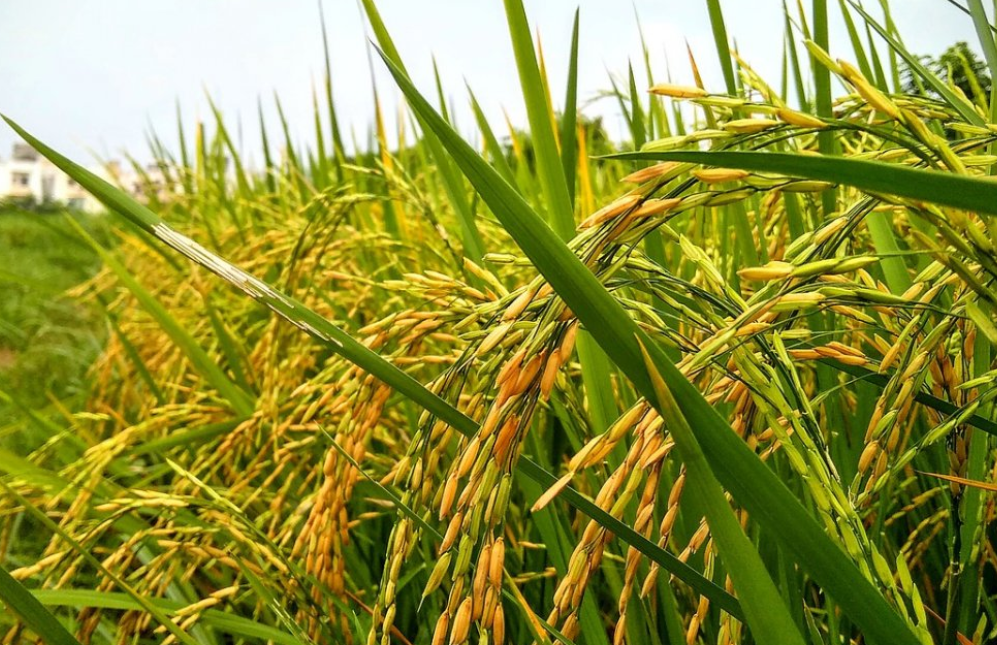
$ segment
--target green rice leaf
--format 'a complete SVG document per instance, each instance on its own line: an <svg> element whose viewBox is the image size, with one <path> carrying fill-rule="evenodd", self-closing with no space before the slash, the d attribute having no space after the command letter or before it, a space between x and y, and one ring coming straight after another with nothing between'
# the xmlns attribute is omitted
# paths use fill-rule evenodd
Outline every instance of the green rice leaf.
<svg viewBox="0 0 997 645"><path fill-rule="evenodd" d="M81 236L89 241L104 263L132 293L142 306L157 322L173 341L184 353L194 366L204 377L230 404L235 411L242 415L249 415L255 407L252 398L229 378L197 342L150 292L142 286L128 270L110 254L101 247L75 222L71 222Z"/></svg>
<svg viewBox="0 0 997 645"><path fill-rule="evenodd" d="M579 29L580 10L576 9L573 25L567 82L566 95L562 119L560 136L561 148L561 158L566 183L571 203L574 204L575 194L576 173L578 164L577 123L577 96Z"/></svg>
<svg viewBox="0 0 997 645"><path fill-rule="evenodd" d="M725 498L723 491L703 453L688 421L680 409L672 392L664 381L647 349L641 344L643 356L655 393L657 403L686 468L689 489L698 506L704 510L712 534L740 598L754 639L761 643L803 644L803 640L778 591L759 555L743 531L738 520Z"/></svg>
<svg viewBox="0 0 997 645"><path fill-rule="evenodd" d="M31 592L34 597L41 605L54 607L97 608L126 611L143 609L142 605L126 594L85 589L44 589ZM276 643L280 645L303 645L302 641L278 629L252 620L215 609L206 609L201 615L200 624L212 627L224 633L256 640ZM149 601L167 615L183 608L185 603L173 600L154 598ZM67 642L78 643L75 639Z"/></svg>
<svg viewBox="0 0 997 645"><path fill-rule="evenodd" d="M441 178L451 205L456 213L462 236L465 252L472 261L479 263L485 252L484 244L457 173L452 168L450 161L436 138L427 128L425 134L425 141ZM388 53L399 66L403 65L401 58L386 27L383 22L373 0L362 0L363 8L377 40L383 50Z"/></svg>
<svg viewBox="0 0 997 645"><path fill-rule="evenodd" d="M5 568L0 567L0 599L9 611L14 612L46 645L81 645L53 614L45 608L34 595L19 582L9 574Z"/></svg>
<svg viewBox="0 0 997 645"><path fill-rule="evenodd" d="M997 215L997 185L987 180L934 171L917 169L881 162L832 157L822 157L784 153L711 151L707 152L678 151L674 152L640 152L615 154L605 158L665 161L679 161L765 172L770 172L849 185L873 193L891 195L958 208L988 215Z"/></svg>

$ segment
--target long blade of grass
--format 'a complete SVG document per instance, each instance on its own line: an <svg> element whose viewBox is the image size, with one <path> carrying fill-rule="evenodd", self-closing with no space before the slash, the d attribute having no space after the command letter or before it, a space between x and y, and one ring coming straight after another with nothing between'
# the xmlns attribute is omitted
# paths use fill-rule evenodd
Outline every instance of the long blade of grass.
<svg viewBox="0 0 997 645"><path fill-rule="evenodd" d="M206 91L205 95L207 99L211 110L215 118L217 132L221 139L225 147L229 152L229 157L233 162L238 191L243 198L250 198L250 193L249 182L237 149L224 123L224 119L221 112L214 102L210 95ZM235 223L241 226L241 222L234 218Z"/></svg>
<svg viewBox="0 0 997 645"><path fill-rule="evenodd" d="M854 55L860 71L868 79L875 79L874 72L865 53L865 49L860 36L846 4L844 0L839 0L841 14L844 20ZM884 87L879 87L883 92L888 90Z"/></svg>
<svg viewBox="0 0 997 645"><path fill-rule="evenodd" d="M536 156L537 172L551 218L551 224L562 239L571 239L575 233L575 223L569 194L553 130L548 115L550 110L537 60L532 36L523 5L521 0L505 0L506 13L521 85Z"/></svg>
<svg viewBox="0 0 997 645"><path fill-rule="evenodd" d="M143 609L142 605L124 593L77 589L44 589L31 592L34 597L41 605L55 607L96 608L127 611ZM302 641L289 634L273 627L252 620L215 609L207 609L202 612L198 622L228 634L286 645L302 645ZM183 602L158 598L149 600L154 605L168 615L187 606ZM78 643L74 640L70 643Z"/></svg>
<svg viewBox="0 0 997 645"><path fill-rule="evenodd" d="M986 61L988 66L991 78L994 78L997 73L997 42L995 42L995 36L992 30L993 28L986 14L982 0L968 0L968 8L972 17L974 26Z"/></svg>
<svg viewBox="0 0 997 645"><path fill-rule="evenodd" d="M706 400L642 330L596 278L512 188L508 186L472 148L437 115L407 77L384 56L389 69L411 105L435 131L452 156L515 241L608 354L648 400L655 401L655 392L637 339L647 347L656 368L674 394L684 415L691 420L695 433L718 479L763 527L767 527L785 548L825 591L834 598L870 640L914 645L919 639L841 548L828 537L823 529L783 483L733 431Z"/></svg>
<svg viewBox="0 0 997 645"><path fill-rule="evenodd" d="M128 270L84 231L75 221L69 220L78 233L86 239L100 256L105 265L113 271L118 278L182 351L198 371L240 415L247 415L252 412L254 405L250 396L230 379L198 343L154 296L140 284Z"/></svg>
<svg viewBox="0 0 997 645"><path fill-rule="evenodd" d="M508 183L515 186L515 178L504 151L499 142L471 88L468 85L468 92L471 102L471 106L483 138L487 150L493 165Z"/></svg>
<svg viewBox="0 0 997 645"><path fill-rule="evenodd" d="M720 0L706 0L714 42L724 79L727 93L732 96L737 95L736 80L732 57L730 51L730 45L724 20Z"/></svg>
<svg viewBox="0 0 997 645"><path fill-rule="evenodd" d="M9 610L15 614L47 645L80 645L79 641L72 636L63 626L59 619L46 609L33 594L7 572L6 568L0 567L0 598Z"/></svg>
<svg viewBox="0 0 997 645"><path fill-rule="evenodd" d="M330 52L322 0L318 0L323 45L325 69L324 80L325 95L329 116L337 178L342 181L343 176L342 165L345 161L345 155L341 131L333 98L333 94Z"/></svg>
<svg viewBox="0 0 997 645"><path fill-rule="evenodd" d="M941 479L945 481L954 483L982 490L993 492L997 492L997 484L981 481L974 480L957 476L939 473L924 472L923 474L927 476Z"/></svg>
<svg viewBox="0 0 997 645"><path fill-rule="evenodd" d="M831 81L830 70L826 67L815 57L811 55L812 72L815 85L815 105L817 116L827 119L833 117ZM828 13L826 0L813 0L813 33L815 43L825 51L829 51ZM836 154L837 146L834 133L826 130L822 130L817 134L820 154L827 156ZM824 212L829 213L834 212L836 208L836 190L832 188L821 192L821 201Z"/></svg>
<svg viewBox="0 0 997 645"><path fill-rule="evenodd" d="M560 129L561 159L570 202L573 206L575 199L575 189L578 151L577 142L577 107L578 61L580 9L576 9L573 26L569 60L566 94Z"/></svg>
<svg viewBox="0 0 997 645"><path fill-rule="evenodd" d="M796 643L801 645L804 641L758 553L745 535L724 494L686 418L680 409L671 390L664 381L646 347L641 345L644 359L659 405L686 469L690 491L697 505L704 510L712 534L740 598L754 639L761 643Z"/></svg>
<svg viewBox="0 0 997 645"><path fill-rule="evenodd" d="M785 27L785 38L787 47L794 85L796 89L797 101L801 111L805 112L809 112L810 108L805 85L804 85L800 62L795 40L793 36L792 21L788 8L784 2L783 7Z"/></svg>
<svg viewBox="0 0 997 645"><path fill-rule="evenodd" d="M461 231L466 254L473 262L480 263L485 251L483 241L459 178L438 140L427 128L423 127L426 143L441 178L450 203L456 214ZM399 66L403 66L402 60L385 25L382 20L373 0L362 0L364 10L376 38L382 50L388 53Z"/></svg>
<svg viewBox="0 0 997 645"><path fill-rule="evenodd" d="M606 158L691 162L761 172L772 172L848 185L873 193L891 195L963 209L989 215L997 215L997 185L988 180L934 171L909 168L889 163L833 157L817 157L785 153L712 151L706 152L676 151L672 152L643 152L614 154Z"/></svg>

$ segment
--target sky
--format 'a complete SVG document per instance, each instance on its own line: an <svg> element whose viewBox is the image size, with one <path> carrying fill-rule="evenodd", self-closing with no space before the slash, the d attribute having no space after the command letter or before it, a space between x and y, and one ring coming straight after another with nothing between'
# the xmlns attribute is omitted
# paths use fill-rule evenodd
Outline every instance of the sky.
<svg viewBox="0 0 997 645"><path fill-rule="evenodd" d="M324 67L318 0L30 0L0 0L0 110L56 149L81 162L122 157L124 152L148 161L146 134L153 129L170 148L176 145L176 108L179 103L189 132L194 120L211 118L206 93L217 103L251 160L259 158L257 102L261 101L270 128L278 127L273 95L279 95L296 142L312 141L311 87L322 78ZM579 96L589 116L603 116L612 133L622 133L622 118L613 101L596 97L610 87L609 74L626 74L628 60L642 65L637 16L649 46L656 80L664 81L667 66L676 82L689 83L692 79L685 47L691 46L707 87L722 91L723 83L704 0L525 0L527 13L542 42L556 104L563 101L573 14L580 8ZM467 134L473 129L464 82L471 86L492 124L501 124L504 110L519 128L527 122L501 0L378 0L377 4L415 83L424 93L435 96L432 66L435 57L459 127ZM401 96L379 59L369 59L368 31L356 0L322 0L329 32L335 100L342 124L364 142L373 115L371 68L382 102L397 106ZM744 59L776 87L781 73L783 24L781 0L726 0L723 4L728 32ZM937 54L960 39L976 43L971 20L945 0L892 0L894 18L907 46L916 53ZM845 57L850 50L843 22L835 15L831 24L831 51ZM0 122L0 157L7 157L16 135Z"/></svg>

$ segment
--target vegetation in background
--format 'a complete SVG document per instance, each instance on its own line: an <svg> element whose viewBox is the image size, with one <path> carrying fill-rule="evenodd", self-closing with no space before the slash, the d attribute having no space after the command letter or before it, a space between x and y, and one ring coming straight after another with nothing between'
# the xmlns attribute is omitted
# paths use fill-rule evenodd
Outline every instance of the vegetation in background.
<svg viewBox="0 0 997 645"><path fill-rule="evenodd" d="M930 70L939 78L955 86L963 95L972 100L981 101L986 105L992 89L992 82L987 65L966 42L962 41L950 47L936 57L926 55L918 57L920 64ZM925 91L924 85L910 65L903 68L903 87L905 92L914 94Z"/></svg>
<svg viewBox="0 0 997 645"><path fill-rule="evenodd" d="M3 642L92 643L585 643L984 644L997 632L993 433L997 186L991 181L997 132L989 94L966 94L905 50L884 4L880 19L850 1L839 2L851 48L828 54L829 5L822 0L786 13L784 74L772 85L732 51L719 0L706 0L717 49L689 54L697 85L680 87L659 76L651 43L626 76L609 81L629 128L630 142L614 151L597 124L577 113L577 52L590 33L576 14L564 97L551 96L548 69L519 0L504 0L530 134L487 122L472 95L482 147L469 146L450 126L445 87L415 88L373 0L362 0L377 51L406 99L392 150L379 102L367 152L349 158L329 76L315 99L315 140L296 147L285 124L259 123L267 171L247 172L221 113L189 131L178 117L179 149L152 145L169 187L142 206L8 121L30 143L118 214L112 242L71 224L104 266L75 292L106 312L107 340L88 377L86 402L53 420L27 420L44 437L37 447L0 453L0 597L10 609ZM981 2L967 9L992 78L997 48ZM703 88L695 63L701 56L719 56L725 88ZM903 64L925 91L902 93Z"/></svg>
<svg viewBox="0 0 997 645"><path fill-rule="evenodd" d="M0 299L0 425L3 435L0 445L8 446L25 429L16 427L15 420L23 415L24 407L33 410L50 407L52 400L63 401L71 407L80 407L87 388L84 384L85 374L101 349L105 325L91 304L66 295L66 291L94 275L101 266L96 253L81 242L66 218L70 218L104 241L109 240L106 219L98 216L69 214L62 210L28 211L9 206L0 211L0 283L3 295Z"/></svg>

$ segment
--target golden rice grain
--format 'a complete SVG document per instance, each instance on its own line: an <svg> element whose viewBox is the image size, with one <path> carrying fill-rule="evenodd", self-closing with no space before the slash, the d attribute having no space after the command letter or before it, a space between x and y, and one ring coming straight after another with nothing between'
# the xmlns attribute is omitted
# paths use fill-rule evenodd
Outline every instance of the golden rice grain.
<svg viewBox="0 0 997 645"><path fill-rule="evenodd" d="M776 110L776 115L785 122L798 127L809 128L824 128L828 126L826 122L818 118L811 115L786 108L780 108Z"/></svg>
<svg viewBox="0 0 997 645"><path fill-rule="evenodd" d="M711 168L707 169L696 169L690 173L700 181L707 184L711 184L734 181L738 181L750 176L748 171L738 169L720 168Z"/></svg>
<svg viewBox="0 0 997 645"><path fill-rule="evenodd" d="M759 267L747 267L737 271L738 276L745 280L754 281L759 281L780 280L789 276L793 271L794 265L786 262L778 261L773 261Z"/></svg>
<svg viewBox="0 0 997 645"><path fill-rule="evenodd" d="M657 95L683 99L696 98L707 96L707 92L699 87L663 83L661 84L656 84L649 88L649 92Z"/></svg>
<svg viewBox="0 0 997 645"><path fill-rule="evenodd" d="M621 181L625 183L642 184L667 174L677 168L680 164L677 162L662 162L634 172L622 178Z"/></svg>
<svg viewBox="0 0 997 645"><path fill-rule="evenodd" d="M535 513L541 510L561 492L570 482L574 475L572 471L559 479L539 497L531 508L531 512Z"/></svg>
<svg viewBox="0 0 997 645"><path fill-rule="evenodd" d="M446 613L442 613L437 622L432 640L432 645L443 645L446 641L446 637L449 630L450 616ZM371 634L373 635L375 631L371 630Z"/></svg>
<svg viewBox="0 0 997 645"><path fill-rule="evenodd" d="M744 119L738 119L727 122L722 127L727 131L739 134L750 134L759 132L776 127L782 124L778 121L768 119L752 118L746 118Z"/></svg>
<svg viewBox="0 0 997 645"><path fill-rule="evenodd" d="M488 570L489 568L489 580L495 588L500 588L504 563L505 546L503 538L498 538L493 544L489 557Z"/></svg>
<svg viewBox="0 0 997 645"><path fill-rule="evenodd" d="M495 610L491 628L492 632L492 638L494 645L504 645L505 637L505 628L504 611L501 603L498 603Z"/></svg>
<svg viewBox="0 0 997 645"><path fill-rule="evenodd" d="M467 597L460 605L455 615L449 641L450 645L460 645L466 641L468 636L472 619L473 600Z"/></svg>
<svg viewBox="0 0 997 645"><path fill-rule="evenodd" d="M459 533L460 528L463 521L463 511L457 511L449 523L440 546L440 553L446 553L453 545Z"/></svg>

